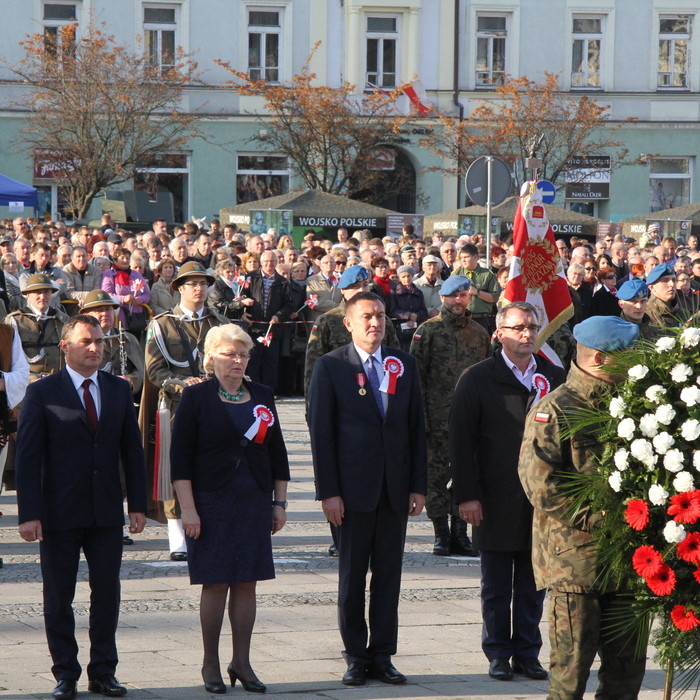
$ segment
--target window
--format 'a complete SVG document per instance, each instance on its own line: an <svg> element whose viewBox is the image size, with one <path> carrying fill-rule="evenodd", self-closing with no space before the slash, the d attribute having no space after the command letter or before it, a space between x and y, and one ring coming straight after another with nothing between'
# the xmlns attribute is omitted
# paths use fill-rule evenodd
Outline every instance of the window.
<svg viewBox="0 0 700 700"><path fill-rule="evenodd" d="M507 17L503 15L499 16L491 15L478 15L477 20L477 45L476 68L476 87L490 87L503 84L506 72L507 28Z"/></svg>
<svg viewBox="0 0 700 700"><path fill-rule="evenodd" d="M237 194L237 204L249 202L289 193L289 167L287 157L283 155L273 154L239 154L237 161L236 190Z"/></svg>
<svg viewBox="0 0 700 700"><path fill-rule="evenodd" d="M689 88L688 77L688 47L691 34L691 18L687 16L661 16L659 34L659 58L658 79L657 83L659 88Z"/></svg>
<svg viewBox="0 0 700 700"><path fill-rule="evenodd" d="M188 190L189 186L189 156L185 154L160 154L155 156L147 168L141 169L137 172L134 178L134 191L145 193L144 206L138 210L143 219L149 221L161 216L168 221L185 222L189 216ZM137 208L141 200L137 199ZM143 208L146 214L141 214Z"/></svg>
<svg viewBox="0 0 700 700"><path fill-rule="evenodd" d="M48 51L54 55L70 50L66 43L72 48L75 44L75 32L69 28L77 23L77 9L75 3L44 3L43 8L43 30L45 46Z"/></svg>
<svg viewBox="0 0 700 700"><path fill-rule="evenodd" d="M573 17L572 63L571 88L600 88L601 67L602 31L602 19L593 17Z"/></svg>
<svg viewBox="0 0 700 700"><path fill-rule="evenodd" d="M367 16L366 50L366 82L371 85L377 86L381 88L394 88L398 83L397 56L397 48L398 36L397 27L398 19L395 17Z"/></svg>
<svg viewBox="0 0 700 700"><path fill-rule="evenodd" d="M684 157L664 157L650 159L650 183L649 187L650 213L674 207L690 205L692 192L691 159Z"/></svg>
<svg viewBox="0 0 700 700"><path fill-rule="evenodd" d="M275 83L280 81L280 52L281 22L280 11L264 10L249 10L248 15L248 75L253 80L264 80Z"/></svg>
<svg viewBox="0 0 700 700"><path fill-rule="evenodd" d="M146 55L149 64L160 73L166 72L174 67L175 61L176 33L176 7L155 6L151 7L145 6L144 11L144 35Z"/></svg>

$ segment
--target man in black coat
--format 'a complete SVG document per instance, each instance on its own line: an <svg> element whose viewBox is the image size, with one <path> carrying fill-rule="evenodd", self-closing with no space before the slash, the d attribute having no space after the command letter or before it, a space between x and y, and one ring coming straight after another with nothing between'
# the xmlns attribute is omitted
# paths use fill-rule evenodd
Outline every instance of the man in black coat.
<svg viewBox="0 0 700 700"><path fill-rule="evenodd" d="M393 685L407 680L392 664L391 658L396 652L398 628L398 605L407 517L421 514L427 489L427 464L423 404L421 399L417 363L411 355L382 345L386 321L383 301L370 292L360 292L346 302L344 321L353 341L317 359L309 388L309 423L317 492L327 519L339 529L339 582L338 605L339 624L348 669L342 679L345 685L364 685L367 675ZM366 574L372 568L369 609L369 644L365 608Z"/></svg>
<svg viewBox="0 0 700 700"><path fill-rule="evenodd" d="M248 373L252 379L268 386L276 393L278 381L278 369L282 345L283 327L274 327L279 323L287 321L293 312L289 283L283 276L276 272L277 256L273 250L263 251L260 259L261 269L250 274L248 287L243 290L244 296L254 299L254 303L245 309L251 321L250 335L256 341L248 368Z"/></svg>
<svg viewBox="0 0 700 700"><path fill-rule="evenodd" d="M536 590L531 559L532 508L522 488L518 474L518 461L526 414L535 402L564 381L565 372L534 353L539 326L536 308L525 302L515 302L503 308L496 316L496 335L503 347L494 356L468 368L461 376L455 389L450 416L449 442L454 494L462 518L473 527L474 545L480 550L482 579L482 648L490 663L488 675L499 680L511 680L514 671L535 679L544 679L548 675L537 659L542 642L539 626L545 592Z"/></svg>
<svg viewBox="0 0 700 700"><path fill-rule="evenodd" d="M66 358L66 368L30 385L23 404L17 439L16 464L20 536L28 542L39 541L43 587L45 627L57 685L52 697L65 700L75 697L78 678L81 674L72 607L81 548L88 564L90 587L90 661L87 668L89 691L115 697L125 695L127 691L114 677L118 661L115 637L120 603L120 570L122 554L123 499L120 472L124 478L132 533L142 532L145 524L146 491L144 459L130 385L125 380L98 370L103 358L103 335L98 319L78 314L64 325L60 347Z"/></svg>

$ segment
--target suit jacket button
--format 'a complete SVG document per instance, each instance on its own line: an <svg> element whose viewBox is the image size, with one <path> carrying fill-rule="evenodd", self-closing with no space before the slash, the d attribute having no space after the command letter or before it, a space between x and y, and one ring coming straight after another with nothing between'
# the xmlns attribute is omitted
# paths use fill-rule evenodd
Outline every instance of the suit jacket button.
<svg viewBox="0 0 700 700"><path fill-rule="evenodd" d="M240 442L241 447L245 447L249 444L249 440L247 438L243 437Z"/></svg>

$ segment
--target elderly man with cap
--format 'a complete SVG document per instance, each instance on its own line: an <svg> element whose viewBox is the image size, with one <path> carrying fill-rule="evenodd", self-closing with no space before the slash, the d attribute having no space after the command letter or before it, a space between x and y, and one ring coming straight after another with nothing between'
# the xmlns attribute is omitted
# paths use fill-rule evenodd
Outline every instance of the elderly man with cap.
<svg viewBox="0 0 700 700"><path fill-rule="evenodd" d="M433 524L435 535L433 554L443 556L452 554L475 557L477 553L467 535L466 522L460 518L452 497L452 489L447 486L452 479L449 458L448 425L450 408L455 385L465 369L489 357L491 353L490 339L483 327L471 320L471 315L467 308L471 283L466 277L452 276L439 288L441 309L438 316L423 323L414 334L409 352L417 358L426 414L426 431L428 455L428 488L426 500L427 513Z"/></svg>
<svg viewBox="0 0 700 700"><path fill-rule="evenodd" d="M148 380L145 384L140 417L142 433L146 441L155 417L156 395L149 383L160 389L166 380L176 379L190 385L204 381L203 359L205 338L210 328L230 322L225 317L214 311L206 305L208 290L215 281L200 262L187 262L181 266L170 286L180 292L180 302L172 310L156 316L149 326L145 354L145 367ZM173 561L185 561L187 557L184 534L181 522L179 504L174 499L163 502L168 525L170 556ZM172 386L165 391L173 417L179 403L182 387Z"/></svg>
<svg viewBox="0 0 700 700"><path fill-rule="evenodd" d="M417 253L415 247L411 243L403 246L400 250L401 264L404 266L409 266L414 269L414 274L420 271L420 266L417 259Z"/></svg>
<svg viewBox="0 0 700 700"><path fill-rule="evenodd" d="M637 279L625 282L620 288L617 295L619 305L621 310L620 316L623 320L639 325L639 337L649 340L655 340L663 333L663 329L652 324L647 309L649 298L649 289L644 281Z"/></svg>
<svg viewBox="0 0 700 700"><path fill-rule="evenodd" d="M549 594L550 668L549 700L579 700L583 698L591 666L597 652L601 660L596 697L629 700L637 698L644 675L645 657L636 658L636 635L612 636L606 633L604 617L613 606L626 604L619 591L599 588L595 547L592 534L601 516L588 504L581 504L575 514L571 512L571 495L565 475L594 473L604 448L591 426L568 435L568 419L572 412L588 408L608 398L620 376L610 370L611 352L630 347L638 338L639 326L616 317L590 317L576 326L577 355L565 383L540 401L528 415L520 455L519 474L524 489L534 508L533 531L533 564L538 588L547 589ZM618 606L617 616L625 612Z"/></svg>
<svg viewBox="0 0 700 700"><path fill-rule="evenodd" d="M100 323L104 338L104 346L103 363L99 369L126 380L130 386L135 397L139 394L143 385L144 369L144 354L139 342L131 333L121 330L115 332L115 323L119 303L114 301L108 293L100 289L96 289L86 294L81 309L81 313L95 317Z"/></svg>
<svg viewBox="0 0 700 700"><path fill-rule="evenodd" d="M428 319L433 318L438 315L441 305L441 288L443 281L440 276L440 272L442 265L440 258L432 254L428 254L422 258L422 266L423 274L414 279L415 286L420 290L424 297L426 307L428 311Z"/></svg>
<svg viewBox="0 0 700 700"><path fill-rule="evenodd" d="M35 381L61 369L61 354L59 350L62 328L68 318L62 310L51 307L52 296L57 288L46 275L39 273L29 277L22 292L25 302L23 308L6 316L6 322L15 328L21 340L23 350L30 367L30 381Z"/></svg>
<svg viewBox="0 0 700 700"><path fill-rule="evenodd" d="M449 454L452 470L454 499L459 505L459 516L471 525L475 545L481 558L482 649L489 662L489 676L507 682L515 672L536 680L547 676L538 659L542 643L539 627L545 594L537 590L532 567L532 509L518 478L520 444L528 410L564 381L565 371L535 354L540 324L535 306L521 301L508 304L496 316L496 336L502 347L493 356L465 370L455 387L449 422Z"/></svg>
<svg viewBox="0 0 700 700"><path fill-rule="evenodd" d="M662 263L653 268L647 275L646 283L650 291L650 298L647 308L647 312L653 324L661 327L670 328L681 326L681 313L676 296L676 274L673 266L667 263Z"/></svg>

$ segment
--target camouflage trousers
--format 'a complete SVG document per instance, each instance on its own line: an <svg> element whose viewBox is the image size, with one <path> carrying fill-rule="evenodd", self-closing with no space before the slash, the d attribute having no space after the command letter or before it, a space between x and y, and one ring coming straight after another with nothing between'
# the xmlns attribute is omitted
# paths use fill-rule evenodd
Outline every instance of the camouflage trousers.
<svg viewBox="0 0 700 700"><path fill-rule="evenodd" d="M626 634L615 638L606 628L606 617L614 604L616 615L625 599L614 593L600 594L596 593L584 594L550 591L548 604L550 644L550 683L548 700L582 700L592 664L597 652L601 661L595 698L599 700L635 700L638 696L645 672L645 657L635 659L636 638Z"/></svg>
<svg viewBox="0 0 700 700"><path fill-rule="evenodd" d="M449 443L447 430L431 430L427 435L428 481L426 500L426 508L428 516L432 520L443 516L458 515L458 507L453 502L452 491L450 483L452 477L449 459Z"/></svg>

